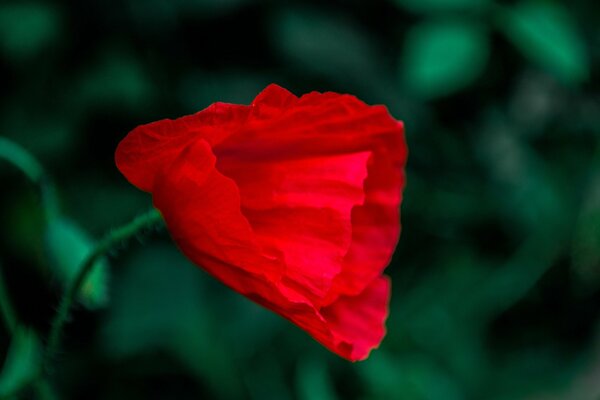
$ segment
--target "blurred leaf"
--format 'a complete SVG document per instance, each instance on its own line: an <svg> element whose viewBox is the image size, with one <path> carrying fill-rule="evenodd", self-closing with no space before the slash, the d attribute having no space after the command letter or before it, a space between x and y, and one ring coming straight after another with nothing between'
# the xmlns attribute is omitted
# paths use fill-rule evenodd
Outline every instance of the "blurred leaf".
<svg viewBox="0 0 600 400"><path fill-rule="evenodd" d="M528 143L524 142L523 135L519 134L519 128L508 121L503 116L494 113L490 115L486 130L479 135L477 144L482 163L489 168L490 190L494 191L492 197L497 203L497 213L504 216L508 228L515 234L523 234L518 230L523 230L526 234L539 231L543 226L556 232L565 228L565 224L574 216L574 210L570 206L568 193L561 189L552 173L550 166ZM540 225L540 221L544 221L544 225Z"/></svg>
<svg viewBox="0 0 600 400"><path fill-rule="evenodd" d="M199 291L198 270L174 249L161 244L139 250L129 265L115 280L113 287L112 303L107 316L105 333L109 352L118 355L129 355L172 342L174 332L182 329L202 327L203 321L200 308L202 301Z"/></svg>
<svg viewBox="0 0 600 400"><path fill-rule="evenodd" d="M143 65L129 53L121 50L112 50L102 55L82 77L76 91L73 95L74 107L80 106L95 107L108 107L120 110L124 107L130 109L141 109L153 101L155 86L148 76Z"/></svg>
<svg viewBox="0 0 600 400"><path fill-rule="evenodd" d="M38 109L34 118L31 117L31 109L37 109L38 105L31 105L26 101L14 99L2 111L0 115L0 128L1 132L27 149L46 164L48 160L65 162L65 155L75 147L77 133L73 123L81 116L73 115L72 111L66 112L54 110Z"/></svg>
<svg viewBox="0 0 600 400"><path fill-rule="evenodd" d="M385 45L365 27L345 13L329 10L325 7L292 6L271 14L270 37L276 53L284 62L286 68L299 77L293 81L301 83L304 79L326 80L322 83L301 89L327 91L340 86L340 91L356 95L368 104L385 104L396 117L402 117L406 122L410 121L414 127L424 111L419 106L403 96L400 91L394 89L397 80L394 69L384 60ZM287 87L294 92L300 94L296 87Z"/></svg>
<svg viewBox="0 0 600 400"><path fill-rule="evenodd" d="M546 227L540 229L525 240L523 244L507 262L502 267L490 272L485 280L466 295L469 303L480 310L479 319L484 321L486 317L497 315L512 306L528 294L531 289L535 286L546 271L552 267L564 249L565 235L562 231L555 232L552 228Z"/></svg>
<svg viewBox="0 0 600 400"><path fill-rule="evenodd" d="M523 141L523 136L518 134L518 130L499 115L494 115L488 122L488 131L480 135L479 142L482 161L489 168L490 188L497 203L497 215L504 215L505 227L511 237L518 238L519 246L501 268L494 270L485 282L468 295L473 296L473 303L480 306L484 315L495 315L513 305L527 294L535 285L544 273L557 261L565 247L574 217L574 209L571 205L568 193L559 187L550 167L536 152L533 148Z"/></svg>
<svg viewBox="0 0 600 400"><path fill-rule="evenodd" d="M436 356L456 379L460 379L463 389L472 389L488 372L481 367L485 364L484 344L479 334L484 320L474 317L473 309L480 306L467 295L480 286L489 270L488 262L477 257L468 246L454 244L445 250L439 247L432 262L437 268L419 282L415 283L405 290L390 316L387 329L396 333L397 346L405 347L407 342L421 350Z"/></svg>
<svg viewBox="0 0 600 400"><path fill-rule="evenodd" d="M190 113L199 111L218 100L224 102L238 104L249 104L254 98L259 93L269 84L273 82L277 82L276 78L271 74L259 74L248 71L220 71L219 73L205 72L194 72L187 75L182 79L179 88L179 96L184 107Z"/></svg>
<svg viewBox="0 0 600 400"><path fill-rule="evenodd" d="M10 59L22 60L34 56L50 43L57 39L60 27L60 17L56 9L47 3L23 2L16 2L12 4L7 2L0 5L0 48L7 54Z"/></svg>
<svg viewBox="0 0 600 400"><path fill-rule="evenodd" d="M293 400L294 396L292 394L290 386L287 384L282 366L278 364L279 359L272 354L268 353L264 355L265 360L259 363L246 371L245 380L245 385L249 395L249 399L254 400L272 399L283 400Z"/></svg>
<svg viewBox="0 0 600 400"><path fill-rule="evenodd" d="M85 232L72 222L65 218L57 218L48 222L45 234L45 244L52 267L64 286L68 286L76 276L86 257L94 250L94 242ZM108 301L108 262L102 257L95 265L82 286L78 299L88 308L97 308L105 306Z"/></svg>
<svg viewBox="0 0 600 400"><path fill-rule="evenodd" d="M14 168L25 174L29 180L35 184L39 181L43 173L43 169L35 157L27 150L17 143L1 136L0 137L0 165L8 163Z"/></svg>
<svg viewBox="0 0 600 400"><path fill-rule="evenodd" d="M298 365L296 379L296 386L300 400L334 400L338 398L335 393L334 387L326 363L321 360L313 358L306 358Z"/></svg>
<svg viewBox="0 0 600 400"><path fill-rule="evenodd" d="M30 329L19 327L14 333L0 377L0 397L3 398L13 395L38 376L41 365L41 344L35 333Z"/></svg>
<svg viewBox="0 0 600 400"><path fill-rule="evenodd" d="M457 382L440 366L436 364L432 358L419 354L394 358L388 356L381 352L377 352L370 357L370 359L358 365L357 369L363 379L372 396L367 398L388 399L441 400L461 400L466 398Z"/></svg>
<svg viewBox="0 0 600 400"><path fill-rule="evenodd" d="M466 10L481 9L490 4L490 0L391 0L400 6L414 12L436 12L443 11Z"/></svg>
<svg viewBox="0 0 600 400"><path fill-rule="evenodd" d="M582 360L572 360L577 356L570 352L559 351L556 347L545 345L543 337L536 343L529 342L526 346L514 346L509 350L504 348L498 351L498 355L494 359L494 366L493 373L485 386L490 396L485 398L496 400L510 400L517 399L540 400L551 400L546 397L536 397L531 394L542 387L548 393L556 393L572 384L576 370ZM597 400L596 396L560 397L560 400ZM594 376L589 376L593 381L598 379ZM523 332L525 337L532 332Z"/></svg>
<svg viewBox="0 0 600 400"><path fill-rule="evenodd" d="M130 189L129 183L123 178L118 184L102 175L96 175L89 173L71 180L68 184L62 186L62 192L65 205L71 217L92 232L102 232L112 227L119 226L129 221L132 215L138 214L140 210L151 208L151 202L146 193Z"/></svg>
<svg viewBox="0 0 600 400"><path fill-rule="evenodd" d="M423 98L434 98L451 94L464 88L476 80L482 72L487 62L489 50L486 32L476 24L467 21L451 20L429 21L412 27L407 36L401 64L403 81L407 87Z"/></svg>
<svg viewBox="0 0 600 400"><path fill-rule="evenodd" d="M588 78L590 66L586 47L583 39L577 29L574 21L568 11L558 3L550 1L530 0L532 1L523 1L513 8L505 8L499 15L498 23L500 28L525 56L562 80L575 83L583 81Z"/></svg>
<svg viewBox="0 0 600 400"><path fill-rule="evenodd" d="M562 374L555 374L559 380L565 380L565 375L569 378L559 386L555 384L550 387L544 385L536 388L540 396L531 396L530 399L541 400L570 400L591 399L595 400L600 399L600 379L598 379L600 372L600 339L597 333L584 359L576 364L570 373L564 374L564 368ZM557 360L556 357L552 361L557 365L565 365L564 360Z"/></svg>
<svg viewBox="0 0 600 400"><path fill-rule="evenodd" d="M231 352L241 358L249 359L253 357L259 356L265 352L278 352L279 346L275 343L279 335L286 334L299 334L303 338L295 342L301 345L308 342L310 346L315 345L307 339L300 330L290 329L289 322L267 309L258 305L235 293L228 291L222 292L222 284L210 281L222 295L219 299L219 306L227 309L229 313L216 313L213 323L220 327L220 334L227 342ZM287 348L292 347L287 344L282 345ZM243 338L238 334L243 331Z"/></svg>
<svg viewBox="0 0 600 400"><path fill-rule="evenodd" d="M514 94L511 99L510 110L510 118L518 125L522 127L520 133L530 138L547 134L549 126L554 117L568 108L570 100L565 88L551 76L540 70L533 70L524 73L518 78L515 85ZM569 136L571 133L564 132Z"/></svg>
<svg viewBox="0 0 600 400"><path fill-rule="evenodd" d="M273 19L273 37L279 53L292 64L294 68L304 71L308 70L336 81L353 82L363 80L370 80L375 72L378 58L374 44L360 27L345 19L339 14L327 13L315 8L288 9L275 15Z"/></svg>
<svg viewBox="0 0 600 400"><path fill-rule="evenodd" d="M400 393L404 389L398 380L405 375L399 366L391 357L382 352L375 352L365 361L357 365L357 371L365 382L365 386L369 389L374 398L400 398L404 397L417 399L417 397L411 397L412 392Z"/></svg>
<svg viewBox="0 0 600 400"><path fill-rule="evenodd" d="M18 192L14 190L4 195L7 200L11 200L6 208L0 211L0 219L3 221L0 227L4 241L8 248L22 255L30 262L36 263L43 252L43 237L42 232L45 225L44 215L39 202L39 196L33 190L26 192Z"/></svg>
<svg viewBox="0 0 600 400"><path fill-rule="evenodd" d="M110 357L117 358L129 357L157 350L167 351L187 366L193 374L203 379L214 392L225 398L239 398L241 390L230 354L219 332L212 331L212 310L215 306L209 298L204 298L201 293L202 273L179 253L175 247L164 245L155 245L139 251L121 277L115 279L112 304L107 315L103 333L105 346Z"/></svg>

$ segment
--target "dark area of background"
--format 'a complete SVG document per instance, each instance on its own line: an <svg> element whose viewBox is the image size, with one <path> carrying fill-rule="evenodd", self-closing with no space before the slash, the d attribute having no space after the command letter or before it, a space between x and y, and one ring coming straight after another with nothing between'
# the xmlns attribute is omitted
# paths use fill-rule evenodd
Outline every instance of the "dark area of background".
<svg viewBox="0 0 600 400"><path fill-rule="evenodd" d="M366 362L351 364L331 354L294 326L227 289L182 257L164 232L122 251L90 287L88 307L78 307L69 326L53 380L58 392L71 399L400 399L447 400L480 399L590 400L600 398L600 9L597 1L388 0L282 1L227 0L5 1L0 2L0 134L24 146L44 164L55 180L71 237L97 237L150 207L150 198L127 183L114 166L113 155L118 141L137 124L194 113L215 101L247 103L271 81L300 94L313 90L351 93L371 104L385 103L396 118L404 120L410 152L402 220L403 234L388 273L394 278L387 338ZM48 238L35 188L17 171L5 163L0 164L0 261L9 295L23 323L44 340L62 288L60 271L55 271L47 252ZM17 350L20 367L6 366L0 377L0 388L11 385L10 368L27 372L26 357ZM0 328L0 356L5 357L11 342L6 329Z"/></svg>

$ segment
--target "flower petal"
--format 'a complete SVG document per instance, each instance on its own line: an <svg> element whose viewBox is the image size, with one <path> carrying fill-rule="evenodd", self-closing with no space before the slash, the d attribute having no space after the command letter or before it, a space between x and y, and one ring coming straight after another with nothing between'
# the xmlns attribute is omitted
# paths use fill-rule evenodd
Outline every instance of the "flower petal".
<svg viewBox="0 0 600 400"><path fill-rule="evenodd" d="M311 310L301 305L296 309L287 311L281 314L306 331L316 340L331 351L351 361L359 361L367 358L371 350L378 347L386 332L385 324L389 311L390 289L390 279L386 276L381 276L369 283L362 292L354 296L341 296L332 304L319 310Z"/></svg>
<svg viewBox="0 0 600 400"><path fill-rule="evenodd" d="M207 141L200 139L188 146L171 164L158 175L153 198L155 206L160 210L173 237L184 253L198 264L205 266L206 261L215 259L228 268L208 271L227 283L229 274L236 275L237 270L268 277L268 279L278 279L281 273L281 266L276 258L263 256L250 225L241 212L239 190L232 180L222 175L215 167L215 158Z"/></svg>
<svg viewBox="0 0 600 400"><path fill-rule="evenodd" d="M366 285L382 273L390 260L400 234L399 213L402 189L405 183L404 166L407 156L403 124L393 119L384 106L368 106L354 96L314 92L300 97L288 110L279 110L267 121L256 119L251 113L243 128L216 145L213 150L218 158L218 168L235 180L241 190L242 206L248 208L270 207L283 182L295 182L294 163L324 163L337 157L370 154L367 170L368 176L363 185L364 202L354 203L351 214L352 240L338 275L322 304L332 303L339 295L353 295L362 292ZM321 198L319 187L326 187L328 178L315 173L311 177L313 184L304 191L304 198L298 197L311 205L312 199ZM341 168L331 170L343 178L358 173L347 162L344 173ZM326 279L321 282L321 291L315 296L319 297L330 282ZM261 95L261 101L266 102L269 94L266 89ZM355 160L354 165L364 166L364 160ZM294 196L282 196L283 200L294 201ZM252 225L253 217L244 209ZM311 200L312 191L316 193Z"/></svg>
<svg viewBox="0 0 600 400"><path fill-rule="evenodd" d="M368 357L370 351L378 346L386 333L385 324L389 311L390 289L390 281L388 277L382 276L369 283L362 292L354 296L342 296L329 306L320 310L331 331L335 345L335 352L353 361L362 360Z"/></svg>
<svg viewBox="0 0 600 400"><path fill-rule="evenodd" d="M298 97L287 90L275 84L270 84L260 93L257 96L251 104L252 112L252 117L256 119L270 120L280 115L283 111L292 107L297 103Z"/></svg>
<svg viewBox="0 0 600 400"><path fill-rule="evenodd" d="M313 92L299 98L277 85L269 85L248 107L217 103L194 115L174 120L165 120L136 128L120 144L116 154L117 166L134 185L153 193L154 204L162 213L175 242L190 259L228 286L295 323L330 350L352 361L366 358L371 350L378 346L384 335L390 292L389 279L381 274L391 258L400 231L399 210L405 178L403 170L407 155L402 123L394 120L384 106L368 106L353 96Z"/></svg>
<svg viewBox="0 0 600 400"><path fill-rule="evenodd" d="M294 108L279 110L273 118L268 120L256 118L254 114L250 113L243 127L230 135L214 146L213 151L218 158L227 157L234 157L240 160L257 160L266 159L275 160L305 158L311 156L321 156L337 154L349 154L368 151L377 146L386 146L391 135L402 135L402 124L393 119L384 106L368 106L353 96L345 95L326 94L311 94L301 97ZM308 96L315 98L324 97L313 104L307 104L303 99Z"/></svg>
<svg viewBox="0 0 600 400"><path fill-rule="evenodd" d="M152 191L155 179L160 170L174 161L188 144L202 138L212 145L221 141L243 122L249 111L249 106L237 105L217 102L198 113L173 120L166 119L139 126L132 131L119 143L115 155L116 165L123 174L132 184L145 191Z"/></svg>
<svg viewBox="0 0 600 400"><path fill-rule="evenodd" d="M240 192L242 213L247 218L263 249L269 249L274 254L280 251L285 267L284 278L288 286L293 287L318 306L330 289L334 278L340 273L343 259L348 250L352 236L351 216L353 207L364 202L363 183L367 173L368 152L293 160L257 160L250 162L239 162L231 158L217 160L217 169L234 180Z"/></svg>
<svg viewBox="0 0 600 400"><path fill-rule="evenodd" d="M365 182L365 192L366 196L364 204L354 208L352 212L352 221L353 233L351 245L343 263L342 273L336 277L330 296L330 300L334 298L336 293L351 295L363 292L365 284L381 274L390 261L400 234L400 204L402 200L402 190L405 184L404 165L406 161L407 153L403 135L390 135L387 146L376 148L368 164L368 176Z"/></svg>
<svg viewBox="0 0 600 400"><path fill-rule="evenodd" d="M241 212L239 192L234 182L220 173L215 167L215 158L207 142L200 140L187 147L173 163L158 176L154 196L154 204L160 209L176 243L186 255L228 286L296 323L322 344L344 357L353 360L363 359L372 348L378 344L384 333L383 324L386 316L389 291L387 281L377 279L359 295L342 297L320 311L314 304L296 291L297 287L289 287L289 280L282 276L282 265L277 258L270 256L262 250L246 218Z"/></svg>

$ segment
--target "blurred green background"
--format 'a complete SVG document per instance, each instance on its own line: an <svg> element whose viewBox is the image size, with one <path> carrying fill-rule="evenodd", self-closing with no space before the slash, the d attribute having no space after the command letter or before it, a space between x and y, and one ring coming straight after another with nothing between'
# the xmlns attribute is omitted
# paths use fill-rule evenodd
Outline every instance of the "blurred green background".
<svg viewBox="0 0 600 400"><path fill-rule="evenodd" d="M55 389L66 399L388 399L453 400L474 399L591 400L600 398L600 5L598 1L386 0L279 1L237 0L9 1L0 1L0 134L24 146L43 163L55 181L64 220L46 227L35 187L10 165L0 161L0 262L7 292L23 326L11 340L7 328L0 328L0 355L7 360L0 376L0 396L14 390L31 375L65 281L70 277L69 261L110 228L121 225L150 206L150 198L127 183L114 166L113 155L118 141L137 124L197 112L216 100L247 104L268 83L275 82L299 94L314 90L351 93L371 104L385 103L396 118L404 120L410 152L402 215L403 233L389 272L394 282L387 338L366 362L351 364L331 354L294 326L231 291L185 260L164 231L120 251L94 276L71 320L52 376Z"/></svg>

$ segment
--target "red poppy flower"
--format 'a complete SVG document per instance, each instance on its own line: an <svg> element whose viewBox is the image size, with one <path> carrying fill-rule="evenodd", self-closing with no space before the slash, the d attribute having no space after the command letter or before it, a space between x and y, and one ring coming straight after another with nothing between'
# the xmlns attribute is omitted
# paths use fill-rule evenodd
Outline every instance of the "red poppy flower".
<svg viewBox="0 0 600 400"><path fill-rule="evenodd" d="M333 352L352 361L365 359L371 350L379 345L384 335L390 292L390 280L382 274L392 255L400 233L399 207L405 180L403 170L407 154L402 123L393 119L384 106L368 106L353 96L313 92L299 98L277 85L269 85L249 106L217 103L195 114L174 120L167 119L137 127L120 143L116 152L116 165L130 182L141 189L152 193L155 206L160 210L175 242L190 259L231 288L292 321Z"/></svg>

